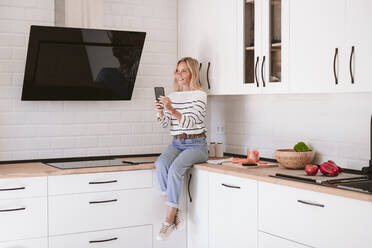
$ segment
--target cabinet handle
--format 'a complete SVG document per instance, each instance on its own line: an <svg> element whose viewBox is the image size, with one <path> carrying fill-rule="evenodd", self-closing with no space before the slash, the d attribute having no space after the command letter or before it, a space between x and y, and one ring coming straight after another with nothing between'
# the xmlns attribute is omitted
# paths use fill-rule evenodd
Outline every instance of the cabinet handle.
<svg viewBox="0 0 372 248"><path fill-rule="evenodd" d="M325 205L317 203L315 203L307 201L301 200L297 200L297 202L304 204L315 206L320 207L325 207Z"/></svg>
<svg viewBox="0 0 372 248"><path fill-rule="evenodd" d="M4 212L19 211L27 209L23 207L21 208L8 209L4 209L0 210L0 212Z"/></svg>
<svg viewBox="0 0 372 248"><path fill-rule="evenodd" d="M117 199L113 199L111 200L97 201L90 201L89 204L93 204L104 203L114 202L119 201Z"/></svg>
<svg viewBox="0 0 372 248"><path fill-rule="evenodd" d="M89 182L89 184L104 184L111 183L115 183L118 181L116 180L113 180L109 181L103 181L93 182Z"/></svg>
<svg viewBox="0 0 372 248"><path fill-rule="evenodd" d="M211 62L208 62L207 71L207 77L208 89L210 89L209 75L210 63Z"/></svg>
<svg viewBox="0 0 372 248"><path fill-rule="evenodd" d="M259 57L257 57L255 65L254 73L254 77L256 81L257 87L259 87L259 83L257 77L257 68L259 60Z"/></svg>
<svg viewBox="0 0 372 248"><path fill-rule="evenodd" d="M19 190L23 190L26 188L24 187L18 187L16 188L8 188L0 189L0 191L8 191Z"/></svg>
<svg viewBox="0 0 372 248"><path fill-rule="evenodd" d="M190 190L190 186L192 175L192 174L189 175L188 186L188 192L190 203L192 202L191 191Z"/></svg>
<svg viewBox="0 0 372 248"><path fill-rule="evenodd" d="M266 87L265 83L263 70L264 70L265 56L263 56L263 59L261 69L261 76L263 84L263 87Z"/></svg>
<svg viewBox="0 0 372 248"><path fill-rule="evenodd" d="M352 64L354 52L355 48L354 50L354 46L352 46L350 57L349 64L350 75L351 79L351 83L354 84L354 77L352 68Z"/></svg>
<svg viewBox="0 0 372 248"><path fill-rule="evenodd" d="M89 243L96 243L107 242L116 240L119 239L115 237L115 238L108 239L102 240L97 240L89 241Z"/></svg>
<svg viewBox="0 0 372 248"><path fill-rule="evenodd" d="M335 81L335 84L338 85L338 78L336 72L336 59L338 55L338 48L335 48L335 51L333 63L333 69Z"/></svg>
<svg viewBox="0 0 372 248"><path fill-rule="evenodd" d="M202 67L202 63L200 63L199 66L199 75L200 77L200 72ZM199 83L201 87L201 80L199 76Z"/></svg>
<svg viewBox="0 0 372 248"><path fill-rule="evenodd" d="M238 189L240 189L242 187L238 186L229 185L222 183L221 185L225 187L233 188Z"/></svg>

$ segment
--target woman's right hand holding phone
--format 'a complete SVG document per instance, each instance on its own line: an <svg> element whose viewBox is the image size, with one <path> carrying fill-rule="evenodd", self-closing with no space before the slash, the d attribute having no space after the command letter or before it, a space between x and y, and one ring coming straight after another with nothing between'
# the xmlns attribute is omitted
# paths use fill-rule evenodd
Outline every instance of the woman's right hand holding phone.
<svg viewBox="0 0 372 248"><path fill-rule="evenodd" d="M159 114L160 119L162 119L163 115L163 108L164 110L163 104L159 101L155 100L154 103L154 107L155 111Z"/></svg>

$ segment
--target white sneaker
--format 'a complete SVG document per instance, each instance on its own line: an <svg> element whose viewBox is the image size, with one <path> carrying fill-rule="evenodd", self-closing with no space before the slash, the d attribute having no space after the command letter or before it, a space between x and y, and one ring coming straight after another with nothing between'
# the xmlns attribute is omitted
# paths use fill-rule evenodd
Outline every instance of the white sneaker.
<svg viewBox="0 0 372 248"><path fill-rule="evenodd" d="M162 226L157 236L157 240L164 240L168 238L173 232L175 228L175 225L173 224L167 223L169 222L165 222L161 224L163 225Z"/></svg>
<svg viewBox="0 0 372 248"><path fill-rule="evenodd" d="M178 231L180 231L184 229L185 225L184 214L182 210L178 209L177 210L174 221L175 227Z"/></svg>

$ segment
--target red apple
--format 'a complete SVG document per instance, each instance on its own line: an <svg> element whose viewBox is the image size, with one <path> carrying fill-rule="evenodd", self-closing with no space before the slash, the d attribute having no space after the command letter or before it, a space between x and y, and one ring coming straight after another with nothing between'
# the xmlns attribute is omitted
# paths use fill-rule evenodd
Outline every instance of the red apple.
<svg viewBox="0 0 372 248"><path fill-rule="evenodd" d="M318 170L318 167L315 165L309 164L305 166L305 171L307 174L308 175L312 176L317 174Z"/></svg>

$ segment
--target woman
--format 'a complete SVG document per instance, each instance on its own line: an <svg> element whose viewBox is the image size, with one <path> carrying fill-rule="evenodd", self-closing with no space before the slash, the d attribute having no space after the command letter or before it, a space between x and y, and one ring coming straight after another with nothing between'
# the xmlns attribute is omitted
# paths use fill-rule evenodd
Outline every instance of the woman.
<svg viewBox="0 0 372 248"><path fill-rule="evenodd" d="M165 222L163 223L157 238L163 240L170 236L175 229L182 229L184 222L183 214L179 209L179 204L181 197L183 181L185 173L193 164L205 162L208 158L208 152L206 138L206 130L204 121L206 114L206 110L207 96L199 83L199 64L194 58L186 57L178 61L174 75L174 92L167 97L162 96L154 104L160 125L164 128L170 126L170 132L173 137L173 141L155 162L156 170L162 193L165 197L168 207Z"/></svg>

